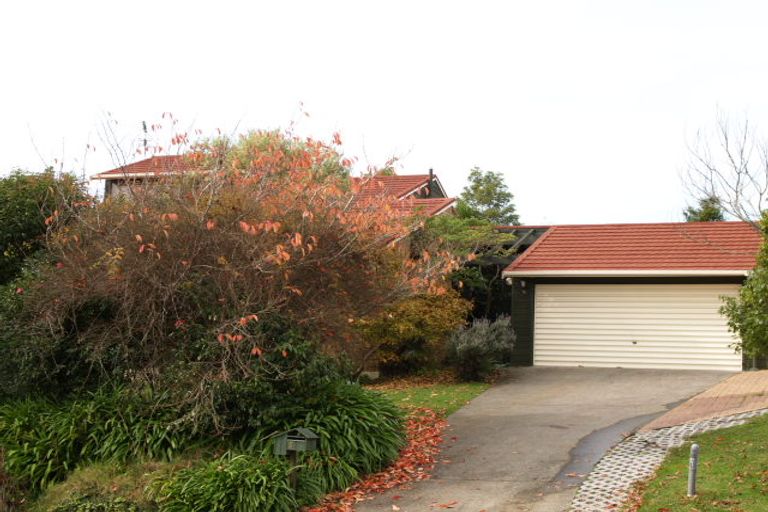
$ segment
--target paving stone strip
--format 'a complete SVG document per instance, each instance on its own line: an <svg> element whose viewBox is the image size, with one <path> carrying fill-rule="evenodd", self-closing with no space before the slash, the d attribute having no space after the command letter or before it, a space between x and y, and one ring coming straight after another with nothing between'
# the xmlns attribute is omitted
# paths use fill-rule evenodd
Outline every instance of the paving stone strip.
<svg viewBox="0 0 768 512"><path fill-rule="evenodd" d="M743 424L749 419L768 413L768 409L763 409L717 418L708 419L649 431L642 431L628 437L607 452L595 466L580 487L571 505L570 512L604 512L618 509L626 500L633 485L652 476L671 448L682 446L687 438L693 435Z"/></svg>

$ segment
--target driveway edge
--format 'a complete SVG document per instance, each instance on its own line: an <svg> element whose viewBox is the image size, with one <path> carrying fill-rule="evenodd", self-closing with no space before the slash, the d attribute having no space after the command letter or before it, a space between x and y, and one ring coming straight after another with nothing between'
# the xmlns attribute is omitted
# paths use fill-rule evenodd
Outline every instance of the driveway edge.
<svg viewBox="0 0 768 512"><path fill-rule="evenodd" d="M628 437L612 448L601 458L579 488L571 504L570 512L604 512L608 510L615 510L626 501L634 484L652 476L660 465L671 448L682 446L688 438L696 434L730 427L746 423L750 419L768 413L768 408L743 413L687 423L680 425L647 431L641 431Z"/></svg>

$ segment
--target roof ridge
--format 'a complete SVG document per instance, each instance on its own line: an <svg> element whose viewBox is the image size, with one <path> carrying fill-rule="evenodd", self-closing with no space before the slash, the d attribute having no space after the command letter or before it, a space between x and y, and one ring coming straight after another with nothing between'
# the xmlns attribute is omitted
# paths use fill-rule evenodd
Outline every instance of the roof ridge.
<svg viewBox="0 0 768 512"><path fill-rule="evenodd" d="M599 227L648 226L689 226L696 225L713 226L731 224L729 225L740 224L751 224L751 222L739 220L730 220L728 221L711 221L689 222L684 221L672 222L637 222L615 223L598 223L576 224L556 224L551 227L575 228L576 227ZM519 226L514 226L512 227L524 228L529 226L521 225Z"/></svg>
<svg viewBox="0 0 768 512"><path fill-rule="evenodd" d="M505 270L506 271L512 270L522 263L536 248L556 230L558 226L551 226L525 251L508 266Z"/></svg>

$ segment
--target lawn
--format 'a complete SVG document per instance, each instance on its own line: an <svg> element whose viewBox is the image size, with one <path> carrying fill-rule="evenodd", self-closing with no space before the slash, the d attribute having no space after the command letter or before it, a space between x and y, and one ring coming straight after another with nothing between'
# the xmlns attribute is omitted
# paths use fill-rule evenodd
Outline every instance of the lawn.
<svg viewBox="0 0 768 512"><path fill-rule="evenodd" d="M433 383L405 380L390 383L370 386L371 388L382 392L388 396L399 406L405 409L418 408L428 408L446 416L451 414L465 405L474 398L489 388L490 384L473 382L469 383L439 382Z"/></svg>
<svg viewBox="0 0 768 512"><path fill-rule="evenodd" d="M694 436L688 444L671 452L653 479L646 484L639 507L631 509L641 512L725 512L768 511L768 417L761 417L745 425ZM700 444L700 459L697 498L686 498L688 462L691 441Z"/></svg>

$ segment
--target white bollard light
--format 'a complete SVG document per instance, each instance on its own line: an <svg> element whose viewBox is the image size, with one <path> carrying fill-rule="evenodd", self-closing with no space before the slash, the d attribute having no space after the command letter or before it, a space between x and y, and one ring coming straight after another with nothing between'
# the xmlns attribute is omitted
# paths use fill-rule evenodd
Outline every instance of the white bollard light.
<svg viewBox="0 0 768 512"><path fill-rule="evenodd" d="M699 457L699 445L695 443L691 445L689 464L688 487L688 491L687 496L692 497L696 496L696 486L697 472Z"/></svg>

